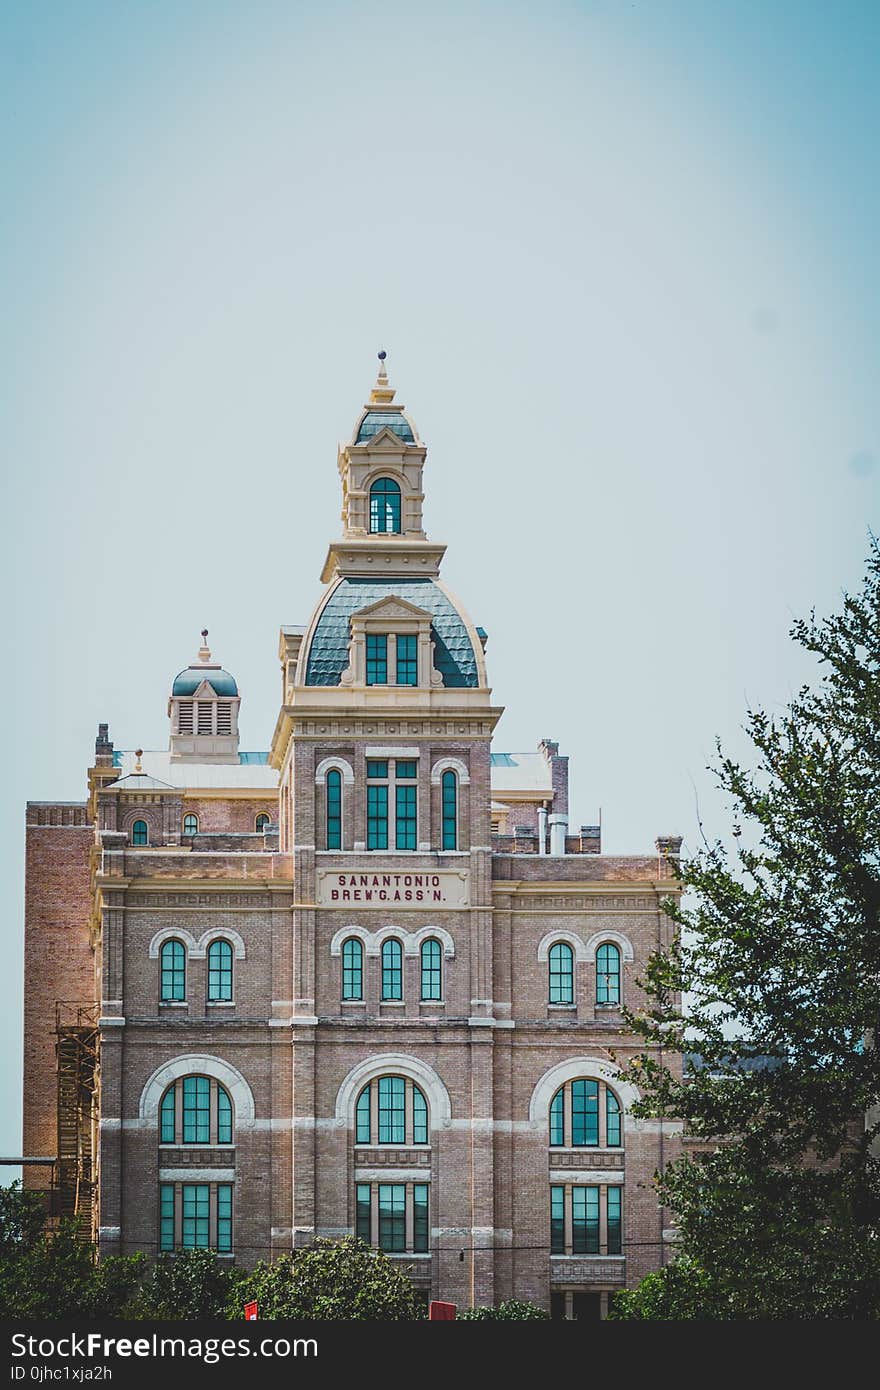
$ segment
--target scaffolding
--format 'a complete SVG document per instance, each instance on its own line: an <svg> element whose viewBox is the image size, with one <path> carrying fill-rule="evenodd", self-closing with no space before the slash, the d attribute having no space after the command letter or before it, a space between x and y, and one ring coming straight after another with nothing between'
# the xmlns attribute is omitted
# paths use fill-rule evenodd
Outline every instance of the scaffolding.
<svg viewBox="0 0 880 1390"><path fill-rule="evenodd" d="M93 1240L94 1234L96 1171L96 1134L98 1079L98 1005L62 1001L56 1003L57 1115L57 1208L59 1216L72 1218L78 1222L83 1240Z"/></svg>

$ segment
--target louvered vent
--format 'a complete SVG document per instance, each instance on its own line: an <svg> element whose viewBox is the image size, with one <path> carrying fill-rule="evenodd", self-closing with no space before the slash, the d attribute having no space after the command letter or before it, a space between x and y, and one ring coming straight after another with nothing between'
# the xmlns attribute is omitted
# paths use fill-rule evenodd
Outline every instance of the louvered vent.
<svg viewBox="0 0 880 1390"><path fill-rule="evenodd" d="M213 722L212 718L213 702L201 700L197 702L198 712L198 728L197 730L199 735L212 734L213 730Z"/></svg>
<svg viewBox="0 0 880 1390"><path fill-rule="evenodd" d="M217 707L217 731L218 735L230 735L232 731L231 728L231 704L228 702L218 702Z"/></svg>
<svg viewBox="0 0 880 1390"><path fill-rule="evenodd" d="M181 701L179 704L179 732L182 734L193 734L193 701Z"/></svg>

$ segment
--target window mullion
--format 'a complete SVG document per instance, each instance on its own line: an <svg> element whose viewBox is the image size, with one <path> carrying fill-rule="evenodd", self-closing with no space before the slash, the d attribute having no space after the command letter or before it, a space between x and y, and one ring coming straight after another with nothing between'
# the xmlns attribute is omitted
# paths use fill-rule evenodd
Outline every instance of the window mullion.
<svg viewBox="0 0 880 1390"><path fill-rule="evenodd" d="M608 1245L607 1206L607 1184L601 1184L599 1188L599 1252L607 1255Z"/></svg>
<svg viewBox="0 0 880 1390"><path fill-rule="evenodd" d="M566 1254L573 1254L573 1201L572 1194L573 1190L571 1184L566 1184L564 1191L564 1250Z"/></svg>

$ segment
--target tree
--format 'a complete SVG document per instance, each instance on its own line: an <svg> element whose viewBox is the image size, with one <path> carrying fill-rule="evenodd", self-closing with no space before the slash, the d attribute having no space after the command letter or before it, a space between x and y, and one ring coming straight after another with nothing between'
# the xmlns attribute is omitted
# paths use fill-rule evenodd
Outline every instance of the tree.
<svg viewBox="0 0 880 1390"><path fill-rule="evenodd" d="M171 1320L189 1320L203 1318L224 1318L234 1274L219 1262L216 1252L210 1249L194 1248L160 1256L155 1260L136 1297L126 1311L128 1316L140 1319Z"/></svg>
<svg viewBox="0 0 880 1390"><path fill-rule="evenodd" d="M840 612L825 620L798 620L790 635L820 663L816 683L802 688L779 717L750 709L745 727L756 757L753 770L718 751L717 778L733 807L732 850L716 840L680 866L682 886L695 896L693 906L666 904L680 929L672 949L654 953L645 972L646 1008L627 1014L628 1025L658 1052L636 1059L631 1077L643 1091L637 1114L681 1119L705 1150L678 1160L658 1179L661 1201L672 1210L678 1227L678 1262L614 1305L613 1316L694 1316L765 1317L876 1317L880 1315L880 1184L872 1147L879 1131L880 1053L874 1046L880 1000L880 550L873 536L862 592L844 597ZM669 1066L670 1055L699 1055L699 1065ZM687 1018L678 1001L688 993Z"/></svg>
<svg viewBox="0 0 880 1390"><path fill-rule="evenodd" d="M465 1309L458 1314L458 1319L469 1320L549 1320L550 1314L533 1303L516 1299L508 1299L495 1306L482 1306Z"/></svg>
<svg viewBox="0 0 880 1390"><path fill-rule="evenodd" d="M228 1317L242 1317L242 1304L249 1299L258 1301L260 1318L314 1320L414 1320L424 1316L406 1269L383 1253L372 1249L354 1237L346 1237L338 1241L319 1239L310 1247L283 1255L271 1263L261 1262L247 1275L235 1281L234 1300L228 1308Z"/></svg>

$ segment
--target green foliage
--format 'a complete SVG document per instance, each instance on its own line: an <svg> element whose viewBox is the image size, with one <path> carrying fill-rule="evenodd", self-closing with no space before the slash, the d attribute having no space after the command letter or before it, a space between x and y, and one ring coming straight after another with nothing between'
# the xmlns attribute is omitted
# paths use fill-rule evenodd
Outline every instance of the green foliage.
<svg viewBox="0 0 880 1390"><path fill-rule="evenodd" d="M225 1316L233 1280L231 1271L219 1262L216 1252L206 1249L187 1249L176 1253L160 1255L153 1264L137 1295L128 1308L126 1315L134 1318L164 1320L189 1320L203 1318L221 1318Z"/></svg>
<svg viewBox="0 0 880 1390"><path fill-rule="evenodd" d="M658 1187L679 1228L678 1263L615 1302L615 1316L797 1317L880 1317L880 1180L870 1147L880 1131L880 1053L874 1045L880 964L880 549L873 539L863 589L828 620L796 621L791 634L821 665L816 688L803 687L780 716L749 710L746 729L754 750L754 769L746 769L719 749L718 782L731 801L733 850L712 842L680 868L694 905L667 905L680 930L673 948L654 954L646 971L647 1008L626 1015L632 1028L657 1050L636 1060L630 1074L643 1093L637 1114L680 1118L706 1148L669 1165ZM699 1069L676 1066L676 1054L699 1053ZM687 991L687 1018L678 1000Z"/></svg>
<svg viewBox="0 0 880 1390"><path fill-rule="evenodd" d="M406 1268L383 1253L372 1249L354 1237L346 1237L338 1241L319 1239L310 1247L284 1255L270 1263L260 1262L252 1271L236 1280L232 1300L227 1307L227 1317L240 1319L244 1301L257 1299L260 1319L345 1320L415 1320L423 1316Z"/></svg>
<svg viewBox="0 0 880 1390"><path fill-rule="evenodd" d="M23 1190L19 1181L14 1181L10 1186L0 1188L0 1261L15 1256L34 1247L42 1235L46 1224L46 1212L41 1194Z"/></svg>
<svg viewBox="0 0 880 1390"><path fill-rule="evenodd" d="M550 1314L533 1303L516 1299L508 1299L493 1307L475 1307L463 1310L457 1314L458 1319L471 1320L549 1320Z"/></svg>

